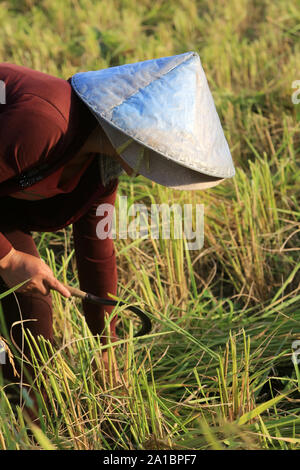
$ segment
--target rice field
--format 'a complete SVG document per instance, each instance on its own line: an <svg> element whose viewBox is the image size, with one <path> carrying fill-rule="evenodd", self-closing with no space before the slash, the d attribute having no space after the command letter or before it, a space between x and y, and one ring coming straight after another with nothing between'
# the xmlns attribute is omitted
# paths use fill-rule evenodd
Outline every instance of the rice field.
<svg viewBox="0 0 300 470"><path fill-rule="evenodd" d="M35 365L37 378L34 385L37 392L44 385L51 405L47 407L40 396L40 427L35 426L21 410L24 403L30 406L27 395L22 396L19 406L13 407L0 381L0 450L37 449L118 450L173 449L212 450L300 450L300 376L297 353L292 348L300 339L300 186L300 139L299 127L300 105L292 102L293 82L300 79L300 12L297 0L232 0L211 2L207 0L64 0L0 0L0 61L28 66L66 79L77 72L172 55L194 50L199 53L236 167L236 177L203 192L179 192L156 185L140 176L133 180L126 176L121 177L119 194L128 197L128 203L204 204L204 246L199 250L186 250L185 239L115 239L119 278L118 298L144 309L152 319L153 329L149 335L134 339L135 327L122 307L117 307L119 342L105 346L87 328L80 303L74 299L67 300L53 293L55 346L51 346L41 337L36 344L37 353L28 358ZM78 286L71 227L55 233L36 233L35 238L41 255L61 281ZM104 376L100 358L105 347L112 361L118 361L123 383L117 387L109 376ZM18 352L11 347L11 360L18 360Z"/></svg>

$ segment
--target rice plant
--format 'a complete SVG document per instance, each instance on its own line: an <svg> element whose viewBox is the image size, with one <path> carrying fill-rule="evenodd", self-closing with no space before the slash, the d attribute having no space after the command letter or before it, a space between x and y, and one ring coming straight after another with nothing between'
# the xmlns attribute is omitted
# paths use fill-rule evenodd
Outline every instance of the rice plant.
<svg viewBox="0 0 300 470"><path fill-rule="evenodd" d="M299 406L300 374L293 346L300 339L299 240L300 229L299 106L291 103L292 82L299 78L299 9L296 0L231 1L181 0L176 2L155 0L65 0L11 0L0 2L0 56L2 62L13 62L66 78L79 71L91 70L194 50L199 53L237 169L235 178L207 191L194 193L180 192L155 185L140 176L133 181L126 176L121 176L119 194L128 196L128 203L140 202L149 207L153 203L204 204L204 246L199 250L186 250L186 239L140 238L115 239L119 278L118 298L140 306L151 315L154 330L147 336L134 338L135 326L124 309L117 307L119 342L105 346L87 329L80 302L53 293L55 345L51 345L42 338L34 339L24 325L25 337L33 353L26 359L35 367L36 379L33 385L39 405L39 426L24 412L31 407L25 375L23 391L15 404L10 399L9 387L0 382L0 448L4 450L33 449L95 449L99 450L188 449L244 449L300 449L300 425ZM79 286L70 228L54 233L36 233L35 238L40 254L61 281ZM123 383L116 385L109 374L103 373L102 352L108 349L111 362L117 361ZM7 341L8 360L19 362L20 353Z"/></svg>

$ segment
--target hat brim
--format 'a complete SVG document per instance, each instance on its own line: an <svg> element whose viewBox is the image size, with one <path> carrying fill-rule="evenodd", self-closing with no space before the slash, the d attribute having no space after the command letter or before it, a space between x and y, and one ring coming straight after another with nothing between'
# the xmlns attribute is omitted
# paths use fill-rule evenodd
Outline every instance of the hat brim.
<svg viewBox="0 0 300 470"><path fill-rule="evenodd" d="M175 162L130 138L129 136L117 129L106 121L98 116L97 117L100 124L113 146L119 154L122 159L137 173L161 185L180 190L203 190L215 186L224 181L224 178L211 176L191 169Z"/></svg>

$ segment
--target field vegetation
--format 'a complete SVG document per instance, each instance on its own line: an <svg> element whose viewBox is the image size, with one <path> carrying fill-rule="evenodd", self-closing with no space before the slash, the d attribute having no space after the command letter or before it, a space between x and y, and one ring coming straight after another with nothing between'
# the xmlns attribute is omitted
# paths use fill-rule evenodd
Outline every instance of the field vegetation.
<svg viewBox="0 0 300 470"><path fill-rule="evenodd" d="M297 0L216 0L94 0L8 0L0 2L0 61L28 66L66 79L78 71L95 70L121 64L177 54L193 50L199 53L236 166L236 177L206 191L193 193L175 191L153 184L140 176L133 181L127 176L121 176L119 195L128 195L128 202L205 204L204 246L200 251L185 250L185 240L115 239L120 280L118 298L142 307L152 317L153 329L149 336L133 339L135 325L122 307L117 308L119 340L114 350L108 345L111 357L115 356L122 373L123 386L115 386L109 378L95 372L94 362L101 371L101 346L98 338L92 336L87 328L79 301L64 299L54 292L54 317L55 345L50 352L42 338L38 341L39 357L30 359L37 365L36 390L45 385L51 405L50 410L40 400L41 428L37 427L23 416L21 407L12 408L4 387L0 387L0 449L19 449L300 449L300 371L292 346L300 337L300 236L300 151L299 126L300 104L292 104L293 82L299 78L300 46L300 12ZM42 257L48 262L59 279L78 287L71 228L55 233L36 233L35 237Z"/></svg>

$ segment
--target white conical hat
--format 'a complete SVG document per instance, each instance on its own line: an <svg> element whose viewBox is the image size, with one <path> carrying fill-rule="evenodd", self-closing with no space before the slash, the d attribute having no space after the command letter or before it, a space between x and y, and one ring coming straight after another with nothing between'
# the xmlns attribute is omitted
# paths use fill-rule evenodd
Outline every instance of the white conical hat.
<svg viewBox="0 0 300 470"><path fill-rule="evenodd" d="M72 87L97 118L115 148L128 165L144 176L160 184L180 189L202 189L218 184L222 179L234 176L235 172L230 152L198 54L193 51L180 55L119 66L101 70L78 73L71 78Z"/></svg>

